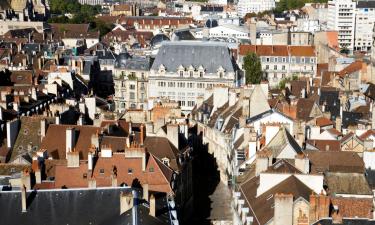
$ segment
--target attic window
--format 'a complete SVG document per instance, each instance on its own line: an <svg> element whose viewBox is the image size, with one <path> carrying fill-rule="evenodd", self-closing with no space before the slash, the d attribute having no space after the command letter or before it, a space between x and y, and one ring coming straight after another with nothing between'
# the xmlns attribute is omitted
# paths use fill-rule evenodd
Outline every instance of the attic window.
<svg viewBox="0 0 375 225"><path fill-rule="evenodd" d="M24 78L21 76L17 76L17 80L22 80Z"/></svg>
<svg viewBox="0 0 375 225"><path fill-rule="evenodd" d="M163 164L167 166L171 165L170 164L170 160L169 159L165 157L165 158L162 159Z"/></svg>
<svg viewBox="0 0 375 225"><path fill-rule="evenodd" d="M83 179L87 179L87 173L84 173L83 175Z"/></svg>
<svg viewBox="0 0 375 225"><path fill-rule="evenodd" d="M150 167L149 170L149 172L154 172L154 167Z"/></svg>
<svg viewBox="0 0 375 225"><path fill-rule="evenodd" d="M133 169L132 168L128 168L128 174L132 174L133 173Z"/></svg>
<svg viewBox="0 0 375 225"><path fill-rule="evenodd" d="M104 174L104 169L100 169L100 174Z"/></svg>
<svg viewBox="0 0 375 225"><path fill-rule="evenodd" d="M29 132L28 129L24 129L24 134L27 135L28 135Z"/></svg>

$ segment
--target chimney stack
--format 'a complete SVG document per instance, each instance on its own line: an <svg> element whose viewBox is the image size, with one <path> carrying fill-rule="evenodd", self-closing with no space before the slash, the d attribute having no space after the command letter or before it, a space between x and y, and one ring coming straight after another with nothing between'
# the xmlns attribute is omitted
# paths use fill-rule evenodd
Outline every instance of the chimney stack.
<svg viewBox="0 0 375 225"><path fill-rule="evenodd" d="M73 148L75 147L75 128L67 128L66 131L66 157L68 157L68 154L69 152L73 152Z"/></svg>
<svg viewBox="0 0 375 225"><path fill-rule="evenodd" d="M93 168L93 154L90 150L88 153L88 169L90 172Z"/></svg>
<svg viewBox="0 0 375 225"><path fill-rule="evenodd" d="M276 225L280 225L293 224L293 195L291 194L282 194L276 193L274 197L274 224Z"/></svg>
<svg viewBox="0 0 375 225"><path fill-rule="evenodd" d="M170 142L178 149L179 149L179 126L176 124L167 124L167 137Z"/></svg>
<svg viewBox="0 0 375 225"><path fill-rule="evenodd" d="M123 191L120 195L120 215L133 208L134 201L133 196L131 193L123 193Z"/></svg>
<svg viewBox="0 0 375 225"><path fill-rule="evenodd" d="M310 164L309 159L305 156L307 155L301 154L297 154L295 158L295 167L301 171L301 172L305 174L309 174L310 170Z"/></svg>
<svg viewBox="0 0 375 225"><path fill-rule="evenodd" d="M43 119L41 121L41 126L40 131L41 131L40 133L41 137L41 141L42 141L46 134L46 121L47 120Z"/></svg>
<svg viewBox="0 0 375 225"><path fill-rule="evenodd" d="M143 193L143 199L147 201L149 200L149 185L146 183L142 185Z"/></svg>
<svg viewBox="0 0 375 225"><path fill-rule="evenodd" d="M143 122L140 126L140 144L142 147L144 143L145 133L146 133L144 129L145 129Z"/></svg>
<svg viewBox="0 0 375 225"><path fill-rule="evenodd" d="M23 185L21 189L21 196L22 212L24 212L22 213L27 212L27 208L26 195L26 186Z"/></svg>
<svg viewBox="0 0 375 225"><path fill-rule="evenodd" d="M266 171L272 162L271 155L271 154L268 150L265 150L258 152L256 156L256 165L255 163L256 168L255 175L257 176L262 172Z"/></svg>
<svg viewBox="0 0 375 225"><path fill-rule="evenodd" d="M154 217L156 216L156 202L155 198L153 194L151 194L149 204L150 202L150 209L149 207L150 213L150 215Z"/></svg>

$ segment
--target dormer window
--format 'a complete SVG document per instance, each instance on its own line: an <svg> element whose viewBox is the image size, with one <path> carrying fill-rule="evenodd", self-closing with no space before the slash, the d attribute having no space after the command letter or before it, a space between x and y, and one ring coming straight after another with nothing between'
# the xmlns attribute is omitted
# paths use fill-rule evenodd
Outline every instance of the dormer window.
<svg viewBox="0 0 375 225"><path fill-rule="evenodd" d="M185 72L180 70L179 73L180 77L183 77L183 73Z"/></svg>
<svg viewBox="0 0 375 225"><path fill-rule="evenodd" d="M170 165L170 160L166 157L162 158L162 160L163 164L169 167Z"/></svg>
<svg viewBox="0 0 375 225"><path fill-rule="evenodd" d="M201 65L198 67L199 77L203 77L204 75L204 69L202 65Z"/></svg>
<svg viewBox="0 0 375 225"><path fill-rule="evenodd" d="M193 77L194 72L193 71L189 71L190 78L191 77Z"/></svg>
<svg viewBox="0 0 375 225"><path fill-rule="evenodd" d="M159 67L159 73L165 73L165 68L163 64L162 63Z"/></svg>
<svg viewBox="0 0 375 225"><path fill-rule="evenodd" d="M220 66L217 72L219 77L221 78L225 77L224 76L225 69L224 68Z"/></svg>

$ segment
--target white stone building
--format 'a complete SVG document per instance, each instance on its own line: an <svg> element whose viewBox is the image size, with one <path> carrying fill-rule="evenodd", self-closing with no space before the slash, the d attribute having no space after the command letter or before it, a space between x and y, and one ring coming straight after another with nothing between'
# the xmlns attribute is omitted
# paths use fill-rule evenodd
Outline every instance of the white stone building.
<svg viewBox="0 0 375 225"><path fill-rule="evenodd" d="M348 48L349 50L353 50L354 46L355 25L355 21L356 3L351 0L333 0L328 2L328 15L327 30L333 30L338 31L338 40L340 48Z"/></svg>
<svg viewBox="0 0 375 225"><path fill-rule="evenodd" d="M364 51L368 51L370 50L372 46L373 36L373 30L375 22L375 1L360 1L357 3L356 12L356 22L355 31L354 50Z"/></svg>
<svg viewBox="0 0 375 225"><path fill-rule="evenodd" d="M179 102L182 110L186 112L190 111L195 106L197 97L204 96L206 88L211 88L216 85L220 85L232 87L235 86L236 76L236 72L233 63L232 57L226 44L222 43L204 42L184 41L182 42L165 42L160 48L150 71L149 82L148 97L162 97Z"/></svg>
<svg viewBox="0 0 375 225"><path fill-rule="evenodd" d="M272 10L274 7L275 9L275 0L250 0L252 1L246 0L239 0L237 6L237 10L238 16L242 17L246 15L248 13L257 13L265 11Z"/></svg>

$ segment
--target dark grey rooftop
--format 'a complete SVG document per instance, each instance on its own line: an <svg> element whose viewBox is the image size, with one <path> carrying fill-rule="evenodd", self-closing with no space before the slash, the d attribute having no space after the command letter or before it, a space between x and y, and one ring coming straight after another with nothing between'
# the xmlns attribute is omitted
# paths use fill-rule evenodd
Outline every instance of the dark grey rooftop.
<svg viewBox="0 0 375 225"><path fill-rule="evenodd" d="M95 225L120 224L118 223L108 223L111 221L120 221L121 218L129 219L129 210L120 216L120 194L123 192L128 193L132 189L124 187L116 188L80 189L31 191L27 192L27 212L22 213L21 206L21 192L12 191L10 192L0 192L0 216L1 220L0 224L5 225L68 225ZM163 224L159 218L149 218L148 211L148 207L142 205L140 210L148 213L138 213L138 221L156 221L159 223L146 223L149 224ZM125 219L121 224L128 224Z"/></svg>
<svg viewBox="0 0 375 225"><path fill-rule="evenodd" d="M225 43L204 42L196 41L181 41L177 42L164 42L160 48L151 69L158 70L161 64L165 67L167 72L177 72L179 66L189 67L191 65L197 69L200 65L204 68L206 73L216 73L220 66L224 68L226 72L234 72L234 68L229 50Z"/></svg>
<svg viewBox="0 0 375 225"><path fill-rule="evenodd" d="M371 0L373 1L370 0L368 1L358 1L357 6L357 8L375 8L375 1Z"/></svg>
<svg viewBox="0 0 375 225"><path fill-rule="evenodd" d="M375 224L375 220L361 219L351 218L353 219L343 219L342 223L333 222L332 219L323 219L318 221L312 224L315 225L334 225L332 224L339 225L373 225Z"/></svg>

